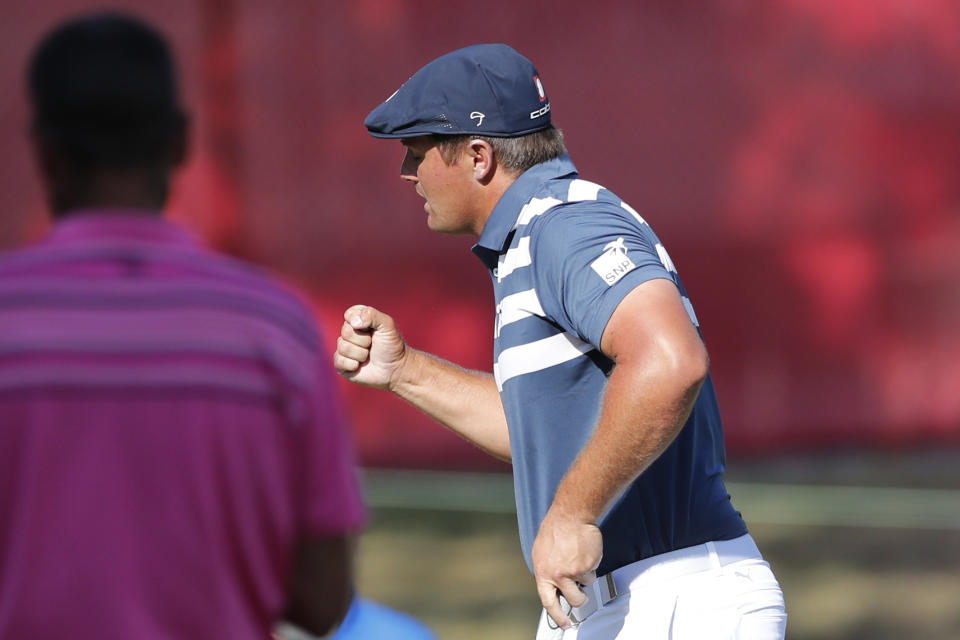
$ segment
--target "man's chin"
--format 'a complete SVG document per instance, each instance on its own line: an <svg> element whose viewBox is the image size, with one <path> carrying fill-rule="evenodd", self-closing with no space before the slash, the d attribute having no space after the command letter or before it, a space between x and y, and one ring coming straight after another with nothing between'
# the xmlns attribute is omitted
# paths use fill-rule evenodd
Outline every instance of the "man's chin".
<svg viewBox="0 0 960 640"><path fill-rule="evenodd" d="M427 220L427 225L430 230L436 233L458 236L461 235L469 235L471 231L458 228L443 224L431 216L429 216Z"/></svg>
<svg viewBox="0 0 960 640"><path fill-rule="evenodd" d="M428 217L427 221L427 225L430 230L434 232L439 233L447 234L452 233L445 226L435 220L431 217Z"/></svg>

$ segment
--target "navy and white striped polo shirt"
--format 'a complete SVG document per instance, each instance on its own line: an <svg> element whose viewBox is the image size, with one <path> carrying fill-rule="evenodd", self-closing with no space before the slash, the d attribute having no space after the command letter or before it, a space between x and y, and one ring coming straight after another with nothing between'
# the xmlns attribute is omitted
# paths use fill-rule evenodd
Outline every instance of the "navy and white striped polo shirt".
<svg viewBox="0 0 960 640"><path fill-rule="evenodd" d="M599 416L604 388L614 363L599 351L601 336L612 313L629 291L649 279L666 278L677 284L692 323L699 324L668 253L650 227L635 210L605 188L579 178L573 162L566 156L535 166L520 176L499 201L473 250L491 271L496 301L494 372L509 426L521 545L529 566L535 536L563 476L590 437ZM605 544L599 574L650 556L712 540L731 539L747 533L744 522L732 506L722 479L725 456L721 423L712 381L707 377L684 429L670 447L630 487L599 522Z"/></svg>

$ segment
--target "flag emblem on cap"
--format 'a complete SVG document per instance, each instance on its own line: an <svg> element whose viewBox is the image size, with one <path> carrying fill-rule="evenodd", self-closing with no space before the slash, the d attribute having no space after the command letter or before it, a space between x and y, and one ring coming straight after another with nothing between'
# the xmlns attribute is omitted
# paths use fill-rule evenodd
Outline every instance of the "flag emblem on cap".
<svg viewBox="0 0 960 640"><path fill-rule="evenodd" d="M533 79L537 89L539 96L539 101L543 103L546 99L545 91L541 82L538 76L534 76Z"/></svg>

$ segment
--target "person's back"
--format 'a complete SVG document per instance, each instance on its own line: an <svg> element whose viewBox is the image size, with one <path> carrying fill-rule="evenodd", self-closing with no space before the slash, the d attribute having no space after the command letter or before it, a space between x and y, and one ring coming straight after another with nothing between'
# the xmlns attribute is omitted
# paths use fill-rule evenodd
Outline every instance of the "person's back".
<svg viewBox="0 0 960 640"><path fill-rule="evenodd" d="M296 299L250 267L201 248L184 231L156 215L166 193L164 173L178 161L142 159L120 148L139 133L128 128L112 152L81 132L64 144L86 114L75 108L76 120L55 111L70 100L45 100L44 85L32 77L39 153L58 223L43 243L0 257L0 638L197 638L264 639L280 616L322 633L343 615L350 597L349 536L361 525L362 513L345 436L312 316ZM80 37L131 47L143 26L119 16L100 16L66 26L34 60L34 76L56 79L57 59L91 64L108 46L85 58L71 49ZM93 152L87 166L78 161L77 144ZM158 176L165 184L153 194L139 186L156 184ZM138 43L125 62L143 60Z"/></svg>

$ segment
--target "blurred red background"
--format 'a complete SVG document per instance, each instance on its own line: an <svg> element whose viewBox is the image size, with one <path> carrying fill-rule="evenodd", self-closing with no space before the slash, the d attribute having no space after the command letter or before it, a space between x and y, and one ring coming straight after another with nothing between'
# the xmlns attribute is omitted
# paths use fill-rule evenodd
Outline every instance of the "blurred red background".
<svg viewBox="0 0 960 640"><path fill-rule="evenodd" d="M213 246L260 263L294 283L313 301L332 347L343 309L354 303L374 304L396 317L409 342L470 367L489 369L492 349L492 292L483 266L469 253L470 239L437 236L426 230L421 199L399 180L400 144L370 139L362 126L363 117L421 65L444 52L478 42L505 41L535 61L551 100L554 117L583 176L612 188L650 221L670 251L695 304L709 347L730 450L743 454L843 446L898 447L960 443L960 23L960 5L953 0L781 0L765 3L657 0L640 3L566 1L489 4L427 0L306 1L174 0L159 3L113 2L158 24L174 43L194 128L194 155L177 183L170 215L193 228ZM73 0L6 3L0 25L0 192L4 196L0 249L38 238L49 223L27 143L23 72L32 45L55 21L97 5ZM486 468L497 464L387 394L343 385L363 459L369 465Z"/></svg>

